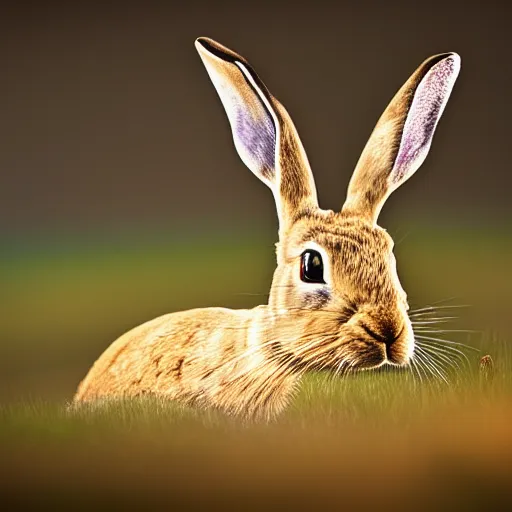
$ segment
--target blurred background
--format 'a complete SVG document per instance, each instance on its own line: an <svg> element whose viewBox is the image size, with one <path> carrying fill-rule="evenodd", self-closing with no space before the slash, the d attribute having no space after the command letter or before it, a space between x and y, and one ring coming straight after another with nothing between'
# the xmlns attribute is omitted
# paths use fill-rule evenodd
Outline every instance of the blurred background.
<svg viewBox="0 0 512 512"><path fill-rule="evenodd" d="M316 179L322 208L340 208L351 173L375 122L395 92L425 58L438 52L457 51L462 57L462 70L422 170L388 200L379 222L395 237L399 272L413 306L450 298L472 305L465 326L511 334L508 320L511 298L511 174L508 159L511 70L507 34L511 8L500 1L452 3L362 2L210 2L197 0L184 3L18 2L2 6L0 16L0 279L0 399L10 401L32 396L68 399L92 362L113 339L136 324L169 311L211 305L248 308L265 301L273 270L277 223L271 192L246 169L234 149L227 118L193 45L196 36L211 36L245 56L292 115L309 156Z"/></svg>
<svg viewBox="0 0 512 512"><path fill-rule="evenodd" d="M471 506L478 491L487 488L486 505L499 501L496 485L509 494L512 445L510 433L510 306L512 302L512 254L509 146L512 111L509 31L512 7L499 0L480 2L279 1L91 2L10 2L0 6L0 449L0 495L38 501L53 489L68 509L72 493L84 506L92 490L132 502L140 485L143 506L167 491L171 505L184 493L206 503L217 491L235 499L258 498L268 510L267 496L288 495L300 500L310 491L342 502L381 499L385 494L395 505L397 493L423 503L446 496L430 491L438 483L449 493L463 491ZM191 431L173 410L154 424L155 408L70 419L62 409L93 362L112 341L133 326L167 312L202 306L251 307L266 301L274 267L277 221L271 192L246 169L234 149L227 118L193 44L197 36L210 36L245 56L293 117L313 167L322 208L340 209L351 173L378 117L396 91L425 58L438 52L455 51L462 56L462 70L421 170L389 199L379 221L395 239L399 274L413 308L440 301L471 306L460 310L456 327L476 332L459 334L459 341L484 348L493 355L499 376L493 389L476 386L479 396L420 391L391 380L349 381L339 396L305 391L280 432L258 429L248 437L231 429ZM308 402L321 429L305 428L300 406ZM439 402L438 416L424 423L425 409ZM391 416L391 427L376 432L370 425ZM414 429L405 431L409 411L420 419ZM97 424L110 423L107 434ZM338 413L348 424L332 420Z"/></svg>

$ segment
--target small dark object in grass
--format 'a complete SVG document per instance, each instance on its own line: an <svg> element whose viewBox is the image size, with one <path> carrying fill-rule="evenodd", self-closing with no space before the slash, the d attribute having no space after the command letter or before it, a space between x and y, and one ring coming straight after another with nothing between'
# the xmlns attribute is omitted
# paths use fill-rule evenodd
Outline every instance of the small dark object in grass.
<svg viewBox="0 0 512 512"><path fill-rule="evenodd" d="M490 383L493 379L495 371L494 363L492 357L489 355L484 355L480 360L479 366L480 370L481 379Z"/></svg>

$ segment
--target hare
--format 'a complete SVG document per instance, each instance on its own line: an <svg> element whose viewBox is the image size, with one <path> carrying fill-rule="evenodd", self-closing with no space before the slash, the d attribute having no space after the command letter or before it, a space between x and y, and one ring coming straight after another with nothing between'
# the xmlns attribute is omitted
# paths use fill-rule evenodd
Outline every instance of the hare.
<svg viewBox="0 0 512 512"><path fill-rule="evenodd" d="M117 339L94 364L80 385L74 399L74 404L101 399L154 395L201 407L212 407L244 417L270 419L284 410L305 371L326 369L340 375L350 371L373 369L385 364L404 366L410 362L415 349L413 329L408 314L407 298L398 278L391 237L376 221L387 197L417 170L426 157L436 128L460 70L460 57L454 53L435 55L424 61L397 93L379 120L364 149L348 186L347 198L340 212L319 209L312 172L297 132L285 108L269 91L245 59L231 50L208 38L198 38L195 45L226 111L231 127L235 146L243 162L273 192L279 221L279 241L276 245L277 264L267 304L246 311L217 308L196 309L164 315L137 327Z"/></svg>

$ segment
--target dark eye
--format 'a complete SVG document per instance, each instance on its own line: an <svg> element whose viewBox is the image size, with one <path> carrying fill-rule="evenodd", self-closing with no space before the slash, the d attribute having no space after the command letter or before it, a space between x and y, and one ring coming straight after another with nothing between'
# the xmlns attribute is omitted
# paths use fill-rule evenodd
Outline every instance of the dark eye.
<svg viewBox="0 0 512 512"><path fill-rule="evenodd" d="M300 277L303 282L312 283L325 283L323 276L323 264L321 254L314 250L305 250L301 256L301 262Z"/></svg>

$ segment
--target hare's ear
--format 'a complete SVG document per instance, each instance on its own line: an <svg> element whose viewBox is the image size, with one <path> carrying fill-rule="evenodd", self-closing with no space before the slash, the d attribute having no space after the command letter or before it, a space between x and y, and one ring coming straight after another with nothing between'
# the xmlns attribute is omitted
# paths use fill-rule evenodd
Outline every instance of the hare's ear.
<svg viewBox="0 0 512 512"><path fill-rule="evenodd" d="M200 37L196 42L196 47L225 108L232 130L235 146L242 160L251 171L272 190L276 201L281 228L293 222L294 218L306 209L317 206L316 190L308 161L297 133L285 109L270 93L246 60L229 49L210 39Z"/></svg>
<svg viewBox="0 0 512 512"><path fill-rule="evenodd" d="M426 60L415 72L398 92L380 118L359 160L350 182L346 201L342 211L348 211L376 222L381 209L389 194L408 179L422 164L429 150L434 132L447 102L460 69L460 57L453 52L434 56Z"/></svg>

